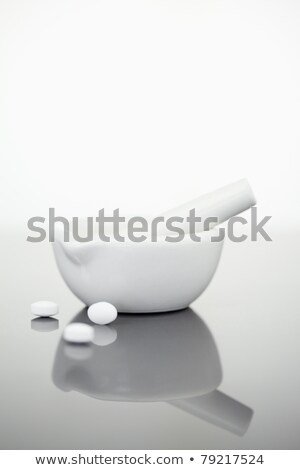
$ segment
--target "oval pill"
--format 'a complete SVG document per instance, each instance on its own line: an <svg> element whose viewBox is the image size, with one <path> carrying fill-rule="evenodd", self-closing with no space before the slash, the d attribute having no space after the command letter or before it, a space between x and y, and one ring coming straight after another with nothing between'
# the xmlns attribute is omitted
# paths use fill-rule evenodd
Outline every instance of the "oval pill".
<svg viewBox="0 0 300 470"><path fill-rule="evenodd" d="M93 341L94 337L94 331L93 327L87 324L83 323L72 323L68 325L67 325L64 331L63 336L64 340L69 342L76 343L88 343Z"/></svg>
<svg viewBox="0 0 300 470"><path fill-rule="evenodd" d="M59 310L58 306L55 302L49 301L39 301L31 304L31 313L34 315L42 317L49 317L58 314Z"/></svg>
<svg viewBox="0 0 300 470"><path fill-rule="evenodd" d="M87 313L89 318L92 322L97 324L100 325L105 325L110 323L117 319L117 310L115 306L107 302L97 302L89 307Z"/></svg>

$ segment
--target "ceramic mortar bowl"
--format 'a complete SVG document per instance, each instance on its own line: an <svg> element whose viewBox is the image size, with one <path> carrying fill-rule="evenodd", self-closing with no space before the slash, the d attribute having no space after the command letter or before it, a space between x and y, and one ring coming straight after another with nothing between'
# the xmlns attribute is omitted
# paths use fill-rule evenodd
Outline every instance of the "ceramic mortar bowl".
<svg viewBox="0 0 300 470"><path fill-rule="evenodd" d="M61 275L72 292L88 306L96 302L103 301L109 302L116 306L118 312L135 313L162 312L184 309L199 296L206 289L216 270L222 250L223 241L212 241L212 235L217 233L217 228L209 231L201 233L201 242L192 241L189 237L185 237L183 241L174 243L165 241L165 237L159 236L157 242L145 241L140 243L127 241L121 242L112 239L108 242L104 242L98 239L88 242L64 242L58 234L53 245L56 261Z"/></svg>

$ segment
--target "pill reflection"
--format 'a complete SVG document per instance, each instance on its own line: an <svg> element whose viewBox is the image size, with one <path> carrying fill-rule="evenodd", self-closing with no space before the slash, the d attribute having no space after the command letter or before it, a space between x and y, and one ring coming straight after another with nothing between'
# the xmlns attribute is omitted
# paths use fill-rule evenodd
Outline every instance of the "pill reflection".
<svg viewBox="0 0 300 470"><path fill-rule="evenodd" d="M94 328L94 338L93 343L97 345L98 346L107 346L115 342L117 338L117 332L115 328L107 326L99 325L95 325Z"/></svg>
<svg viewBox="0 0 300 470"><path fill-rule="evenodd" d="M64 355L69 359L77 361L83 361L87 360L91 358L93 354L93 349L91 345L89 344L83 344L67 343L67 341L64 345L63 352L64 350Z"/></svg>
<svg viewBox="0 0 300 470"><path fill-rule="evenodd" d="M59 327L59 322L57 319L48 317L39 317L31 320L31 329L40 332L49 332L57 330Z"/></svg>

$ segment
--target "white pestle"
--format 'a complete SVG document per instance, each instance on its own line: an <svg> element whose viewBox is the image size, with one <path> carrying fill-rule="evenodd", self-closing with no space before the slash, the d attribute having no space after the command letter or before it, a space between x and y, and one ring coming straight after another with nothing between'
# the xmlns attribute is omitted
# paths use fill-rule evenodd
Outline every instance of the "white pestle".
<svg viewBox="0 0 300 470"><path fill-rule="evenodd" d="M248 209L256 204L256 199L254 194L247 179L242 179L229 185L224 186L212 192L206 194L175 208L161 214L165 219L172 217L183 217L185 221L181 224L174 222L174 226L178 226L184 229L185 233L189 233L190 225L186 219L189 216L190 210L195 209L195 217L201 217L201 222L196 222L196 232L210 229L216 225L220 224ZM204 223L209 217L213 217L218 220L210 222L208 228ZM158 231L160 234L160 228L158 225Z"/></svg>

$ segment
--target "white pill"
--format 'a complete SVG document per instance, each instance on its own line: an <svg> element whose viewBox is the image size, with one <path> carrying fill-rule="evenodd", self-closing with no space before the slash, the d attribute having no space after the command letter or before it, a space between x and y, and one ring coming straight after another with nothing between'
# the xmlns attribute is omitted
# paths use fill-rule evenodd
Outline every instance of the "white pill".
<svg viewBox="0 0 300 470"><path fill-rule="evenodd" d="M87 313L90 320L95 323L101 325L105 325L110 323L114 321L117 317L117 310L115 306L107 302L99 302L90 306Z"/></svg>
<svg viewBox="0 0 300 470"><path fill-rule="evenodd" d="M49 317L58 314L59 310L58 306L55 302L47 301L37 301L39 302L32 303L31 306L31 313L34 315L42 317Z"/></svg>
<svg viewBox="0 0 300 470"><path fill-rule="evenodd" d="M93 327L87 324L83 323L72 323L68 325L67 325L64 331L63 336L64 340L74 343L88 343L94 340L94 331Z"/></svg>

